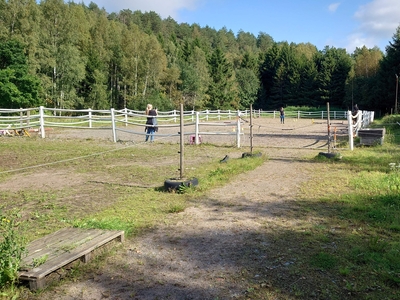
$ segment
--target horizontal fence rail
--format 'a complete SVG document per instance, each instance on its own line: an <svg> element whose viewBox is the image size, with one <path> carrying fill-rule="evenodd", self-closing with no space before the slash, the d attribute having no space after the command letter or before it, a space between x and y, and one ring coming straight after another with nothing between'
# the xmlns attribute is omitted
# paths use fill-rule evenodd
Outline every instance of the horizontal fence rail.
<svg viewBox="0 0 400 300"><path fill-rule="evenodd" d="M119 110L112 109L108 110L99 110L85 109L79 110L38 107L26 109L0 109L0 135L5 135L17 133L23 130L36 131L44 139L46 135L46 128L94 129L108 129L115 143L118 139L118 132L123 132L140 135L146 135L145 130L147 117L143 111L125 109ZM184 134L195 137L195 143L199 144L199 135L232 135L236 137L237 146L240 147L240 135L243 135L241 125L250 120L250 110L211 110L197 111L191 110L183 112ZM327 111L319 111L309 112L308 111L285 111L285 118L310 119L337 119L348 120L350 111L330 111L329 116ZM171 134L156 133L158 137L179 136L180 111L176 110L171 111L159 111L157 118L159 128L177 128L176 133ZM253 110L253 118L279 118L279 111L273 111ZM363 117L361 127L365 127L371 122L370 117ZM207 127L211 127L216 130L210 131L203 130Z"/></svg>

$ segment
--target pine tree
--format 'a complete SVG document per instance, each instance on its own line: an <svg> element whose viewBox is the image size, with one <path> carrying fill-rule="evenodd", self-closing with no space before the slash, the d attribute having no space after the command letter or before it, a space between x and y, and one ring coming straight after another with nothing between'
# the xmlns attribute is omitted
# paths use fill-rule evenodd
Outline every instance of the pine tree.
<svg viewBox="0 0 400 300"><path fill-rule="evenodd" d="M39 96L40 88L40 83L39 79L28 72L28 68L27 61L22 43L14 40L10 40L5 42L0 42L0 108L27 108L39 106L43 104Z"/></svg>
<svg viewBox="0 0 400 300"><path fill-rule="evenodd" d="M396 93L396 84L397 80L396 75L400 77L400 25L393 36L393 40L386 48L386 53L385 57L381 61L379 73L377 77L377 92L375 95L375 107L379 109L384 113L391 113L395 111Z"/></svg>
<svg viewBox="0 0 400 300"><path fill-rule="evenodd" d="M211 79L211 82L209 86L208 92L210 99L207 107L211 109L227 109L231 108L232 102L234 99L234 95L232 89L232 79L233 71L232 67L226 59L224 54L220 48L216 48L209 60L209 71Z"/></svg>

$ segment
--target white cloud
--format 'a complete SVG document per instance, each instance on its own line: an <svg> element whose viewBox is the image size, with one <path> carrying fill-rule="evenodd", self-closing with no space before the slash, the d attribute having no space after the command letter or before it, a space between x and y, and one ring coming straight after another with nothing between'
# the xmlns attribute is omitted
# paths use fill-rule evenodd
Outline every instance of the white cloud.
<svg viewBox="0 0 400 300"><path fill-rule="evenodd" d="M346 49L348 53L352 53L357 47L359 48L363 48L361 47L365 46L368 48L372 48L377 45L375 39L366 37L365 35L356 33L347 37L347 44Z"/></svg>
<svg viewBox="0 0 400 300"><path fill-rule="evenodd" d="M170 16L176 20L179 10L184 9L193 10L201 0L111 0L91 0L94 2L101 8L105 8L107 12L118 12L124 9L129 9L132 11L141 10L139 11L146 12L153 11L160 15L162 19Z"/></svg>
<svg viewBox="0 0 400 300"><path fill-rule="evenodd" d="M328 6L329 11L332 12L336 12L336 11L340 5L340 4L338 1L337 3L333 3Z"/></svg>
<svg viewBox="0 0 400 300"><path fill-rule="evenodd" d="M383 43L387 44L391 39L397 28L400 24L400 5L399 0L374 0L364 5L360 6L358 10L354 15L355 19L359 22L359 26L353 34L354 35L348 37L352 43L360 43L364 42L364 45L371 49L374 45L379 46Z"/></svg>

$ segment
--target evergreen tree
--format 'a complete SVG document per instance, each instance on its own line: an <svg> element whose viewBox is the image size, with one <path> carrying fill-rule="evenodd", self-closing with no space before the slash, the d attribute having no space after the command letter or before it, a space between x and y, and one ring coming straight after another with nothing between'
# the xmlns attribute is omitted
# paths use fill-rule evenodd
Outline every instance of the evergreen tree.
<svg viewBox="0 0 400 300"><path fill-rule="evenodd" d="M275 44L275 43L272 37L269 35L261 31L257 37L257 46L260 52L264 53Z"/></svg>
<svg viewBox="0 0 400 300"><path fill-rule="evenodd" d="M83 49L82 54L86 57L85 76L80 85L79 94L84 100L84 101L79 108L106 109L110 109L109 98L109 89L107 84L109 81L108 64L109 66L110 56L111 52L108 45L109 41L109 27L110 23L107 18L105 12L94 5L89 5L89 9L87 13L90 24L89 33L90 31L89 42L89 46L85 49Z"/></svg>
<svg viewBox="0 0 400 300"><path fill-rule="evenodd" d="M28 72L28 67L23 45L20 42L13 40L0 42L0 107L5 108L27 108L39 106L43 104L39 96L40 90L40 83L39 79Z"/></svg>
<svg viewBox="0 0 400 300"><path fill-rule="evenodd" d="M396 93L396 75L400 77L400 25L393 36L392 40L386 48L386 55L382 60L380 64L380 69L377 77L378 79L378 85L375 96L375 101L374 106L382 111L382 113L391 113L395 111ZM399 108L399 103L397 103L397 104Z"/></svg>
<svg viewBox="0 0 400 300"><path fill-rule="evenodd" d="M260 79L262 86L262 91L256 105L260 108L266 109L280 104L270 103L270 99L274 86L275 82L274 78L276 73L279 55L279 49L278 44L275 43L272 47L268 49L263 58L262 63L260 67Z"/></svg>
<svg viewBox="0 0 400 300"><path fill-rule="evenodd" d="M189 109L201 109L205 107L205 103L207 103L209 98L208 97L207 91L210 81L210 76L208 70L208 64L206 56L203 50L196 46L195 46L193 50L187 60L181 63L181 83L180 88L182 92L184 100L185 107Z"/></svg>
<svg viewBox="0 0 400 300"><path fill-rule="evenodd" d="M232 77L233 73L232 66L228 62L224 54L220 48L216 48L209 60L209 70L211 81L210 86L209 84L208 94L210 98L209 102L207 103L207 107L211 109L227 109L232 108L232 102L234 101L235 97L232 90Z"/></svg>
<svg viewBox="0 0 400 300"><path fill-rule="evenodd" d="M252 69L246 68L241 68L236 71L236 79L238 84L239 90L238 94L240 100L239 105L239 109L249 109L250 105L255 103L257 97L260 84L258 77Z"/></svg>
<svg viewBox="0 0 400 300"><path fill-rule="evenodd" d="M333 47L331 48L327 46L326 48L317 55L315 60L316 62L318 73L318 87L320 99L319 105L325 105L327 101L333 106L337 106L341 107L344 105L345 91L345 85L348 78L352 63L350 56L346 53L345 49L337 49Z"/></svg>
<svg viewBox="0 0 400 300"><path fill-rule="evenodd" d="M202 109L206 108L227 109L246 108L252 103L259 108L277 108L283 105L296 105L319 106L329 101L332 105L347 107L354 101L369 109L379 108L387 113L394 109L395 74L399 75L398 64L398 29L383 61L379 63L383 55L378 49L357 48L351 60L344 49L326 48L321 51L309 43L289 44L285 42L275 43L271 36L261 31L257 37L241 30L236 34L224 27L218 31L208 26L202 27L197 24L178 23L170 17L164 20L154 12L132 11L128 9L109 14L92 2L87 6L61 0L43 0L38 3L33 0L0 0L0 38L20 41L25 47L27 74L37 75L43 88L42 96L48 106L70 108L127 108L142 109L149 101L161 108L174 108L183 100L186 108ZM3 82L13 82L17 79L15 70L7 70L2 73ZM8 99L23 99L8 85Z"/></svg>

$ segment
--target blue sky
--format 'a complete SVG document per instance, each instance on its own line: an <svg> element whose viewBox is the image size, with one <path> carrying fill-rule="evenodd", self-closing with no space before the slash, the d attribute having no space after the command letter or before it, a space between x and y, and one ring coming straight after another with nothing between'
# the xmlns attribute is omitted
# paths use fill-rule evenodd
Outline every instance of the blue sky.
<svg viewBox="0 0 400 300"><path fill-rule="evenodd" d="M179 23L197 24L203 27L208 26L217 30L225 27L236 35L240 30L252 33L257 37L260 32L268 34L277 42L284 41L298 43L311 43L321 50L326 46L344 48L351 54L357 47L365 46L369 48L377 46L383 51L392 39L397 27L400 26L400 0L341 0L337 1L321 0L111 0L91 0L101 8L105 8L107 12L118 12L123 9L147 11L155 11L163 19L170 16Z"/></svg>

